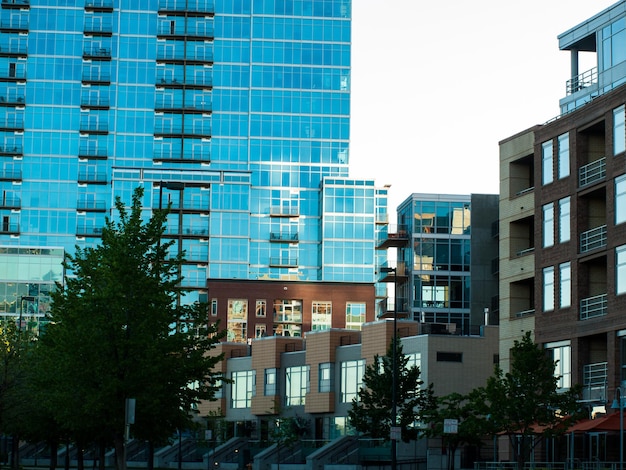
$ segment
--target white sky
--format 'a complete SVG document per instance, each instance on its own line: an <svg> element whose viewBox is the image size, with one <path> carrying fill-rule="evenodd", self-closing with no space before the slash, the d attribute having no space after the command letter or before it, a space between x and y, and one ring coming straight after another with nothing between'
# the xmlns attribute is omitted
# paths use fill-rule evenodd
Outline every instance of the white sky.
<svg viewBox="0 0 626 470"><path fill-rule="evenodd" d="M351 145L350 164L352 177L375 179L377 186L390 184L389 211L394 221L397 206L413 193L437 193L460 194L499 192L499 141L559 115L558 101L565 96L565 85L570 73L569 51L559 51L557 36L613 4L614 0L353 0ZM580 73L596 64L581 59Z"/></svg>

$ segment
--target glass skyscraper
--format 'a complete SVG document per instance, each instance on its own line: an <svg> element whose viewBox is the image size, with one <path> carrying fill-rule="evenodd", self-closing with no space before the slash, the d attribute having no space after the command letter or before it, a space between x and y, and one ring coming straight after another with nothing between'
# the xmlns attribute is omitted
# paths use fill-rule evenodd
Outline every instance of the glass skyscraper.
<svg viewBox="0 0 626 470"><path fill-rule="evenodd" d="M200 299L208 279L373 283L376 263L375 234L387 217L387 188L376 188L373 181L349 178L351 3L347 0L1 0L0 35L0 314L16 314L19 309L42 303L53 281L60 280L60 270L7 269L19 256L21 266L46 265L60 253L97 244L107 216L111 216L116 195L129 204L134 187L144 186L146 215L152 210L172 204L165 237L175 240L174 251L185 250L184 285L193 289L188 300Z"/></svg>

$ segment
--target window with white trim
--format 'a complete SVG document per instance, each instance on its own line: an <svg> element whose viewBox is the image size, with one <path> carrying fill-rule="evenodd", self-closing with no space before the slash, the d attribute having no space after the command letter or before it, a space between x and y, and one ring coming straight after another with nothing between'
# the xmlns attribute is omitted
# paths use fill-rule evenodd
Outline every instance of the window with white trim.
<svg viewBox="0 0 626 470"><path fill-rule="evenodd" d="M543 215L543 247L549 247L554 245L555 234L554 233L554 203L549 203L544 205L542 209Z"/></svg>
<svg viewBox="0 0 626 470"><path fill-rule="evenodd" d="M570 175L570 155L569 138L569 134L565 133L557 137L558 153L558 178L561 179L566 177Z"/></svg>
<svg viewBox="0 0 626 470"><path fill-rule="evenodd" d="M559 243L563 243L570 240L571 233L570 210L570 196L559 200Z"/></svg>
<svg viewBox="0 0 626 470"><path fill-rule="evenodd" d="M554 310L555 304L555 278L554 267L550 266L543 269L543 311L550 311Z"/></svg>
<svg viewBox="0 0 626 470"><path fill-rule="evenodd" d="M623 245L616 248L616 294L626 294L626 245Z"/></svg>
<svg viewBox="0 0 626 470"><path fill-rule="evenodd" d="M559 265L559 307L562 308L571 307L571 266L570 262L566 262Z"/></svg>
<svg viewBox="0 0 626 470"><path fill-rule="evenodd" d="M626 149L626 140L625 111L626 107L623 105L613 110L613 155L616 155L625 151Z"/></svg>
<svg viewBox="0 0 626 470"><path fill-rule="evenodd" d="M626 175L622 175L615 179L615 223L618 224L626 222Z"/></svg>
<svg viewBox="0 0 626 470"><path fill-rule="evenodd" d="M553 149L553 145L552 141L547 141L542 144L542 184L545 185L553 182L554 176Z"/></svg>

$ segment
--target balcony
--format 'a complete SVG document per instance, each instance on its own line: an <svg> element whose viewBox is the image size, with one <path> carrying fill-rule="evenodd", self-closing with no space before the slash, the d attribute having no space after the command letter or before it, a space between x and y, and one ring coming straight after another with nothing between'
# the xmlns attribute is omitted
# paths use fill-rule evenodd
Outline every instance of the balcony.
<svg viewBox="0 0 626 470"><path fill-rule="evenodd" d="M157 62L162 63L196 65L209 65L213 64L213 54L212 50L189 51L182 47L177 49L159 49L157 52Z"/></svg>
<svg viewBox="0 0 626 470"><path fill-rule="evenodd" d="M13 82L22 83L26 82L26 73L25 69L20 69L13 67L10 63L7 69L0 71L0 82Z"/></svg>
<svg viewBox="0 0 626 470"><path fill-rule="evenodd" d="M82 74L81 78L82 84L99 85L110 85L111 81L110 74L105 72L87 71Z"/></svg>
<svg viewBox="0 0 626 470"><path fill-rule="evenodd" d="M12 235L19 235L20 233L20 227L19 223L13 222L11 222L7 220L3 220L1 224L0 225L0 232L1 234Z"/></svg>
<svg viewBox="0 0 626 470"><path fill-rule="evenodd" d="M607 362L601 362L599 363L587 364L583 365L583 378L582 401L587 402L595 402L604 404L608 401L607 392Z"/></svg>
<svg viewBox="0 0 626 470"><path fill-rule="evenodd" d="M93 47L91 48L87 48L83 50L83 59L87 60L100 61L109 61L112 57L112 53L110 48L102 47Z"/></svg>
<svg viewBox="0 0 626 470"><path fill-rule="evenodd" d="M3 9L28 9L30 8L30 4L29 0L2 0L2 4L1 5Z"/></svg>
<svg viewBox="0 0 626 470"><path fill-rule="evenodd" d="M91 160L105 160L108 158L108 154L107 149L90 147L88 146L79 146L78 156L79 158Z"/></svg>
<svg viewBox="0 0 626 470"><path fill-rule="evenodd" d="M21 170L17 169L10 169L12 168L6 169L7 168L0 170L0 181L6 181L17 182L22 181L22 174Z"/></svg>
<svg viewBox="0 0 626 470"><path fill-rule="evenodd" d="M186 138L207 139L211 137L211 129L207 122L203 122L198 126L191 125L187 126L177 125L165 123L156 123L155 126L154 133L155 137L174 138Z"/></svg>
<svg viewBox="0 0 626 470"><path fill-rule="evenodd" d="M85 10L95 12L113 12L113 0L86 0L85 5Z"/></svg>
<svg viewBox="0 0 626 470"><path fill-rule="evenodd" d="M293 243L298 243L299 239L298 238L298 232L271 232L270 235L270 242Z"/></svg>
<svg viewBox="0 0 626 470"><path fill-rule="evenodd" d="M286 206L280 205L282 206L275 206L270 208L270 217L299 217L299 206Z"/></svg>
<svg viewBox="0 0 626 470"><path fill-rule="evenodd" d="M16 117L14 118L0 120L0 131L7 132L24 132L24 121L22 117Z"/></svg>
<svg viewBox="0 0 626 470"><path fill-rule="evenodd" d="M172 31L171 24L168 22L163 24L159 25L157 33L157 38L178 40L197 41L210 41L214 39L214 31L211 26L205 25L205 26L198 24L193 27L183 22L177 23L175 28Z"/></svg>
<svg viewBox="0 0 626 470"><path fill-rule="evenodd" d="M270 257L269 264L270 267L287 268L297 268L298 264L297 258L274 257Z"/></svg>
<svg viewBox="0 0 626 470"><path fill-rule="evenodd" d="M7 33L25 33L29 31L29 26L28 17L19 15L19 17L7 19L0 20L0 31Z"/></svg>
<svg viewBox="0 0 626 470"><path fill-rule="evenodd" d="M155 150L153 154L153 160L156 161L176 163L210 163L210 152L207 150L203 152L175 152L160 150Z"/></svg>
<svg viewBox="0 0 626 470"><path fill-rule="evenodd" d="M598 82L598 73L597 66L593 68L588 70L571 79L566 81L566 92L567 96L571 95L583 89L590 87Z"/></svg>
<svg viewBox="0 0 626 470"><path fill-rule="evenodd" d="M98 36L106 36L104 37L112 36L112 25L110 21L96 21L95 18L90 18L85 22L83 30L85 35Z"/></svg>
<svg viewBox="0 0 626 470"><path fill-rule="evenodd" d="M581 298L580 305L580 320L586 320L606 315L607 313L607 293L598 295L582 299Z"/></svg>
<svg viewBox="0 0 626 470"><path fill-rule="evenodd" d="M0 201L0 209L13 210L17 210L21 208L21 201L19 197L10 195L4 194Z"/></svg>
<svg viewBox="0 0 626 470"><path fill-rule="evenodd" d="M195 103L183 100L169 100L164 97L157 97L155 108L155 112L166 113L189 114L212 114L212 105L211 101L203 101L199 103Z"/></svg>
<svg viewBox="0 0 626 470"><path fill-rule="evenodd" d="M106 203L103 201L99 201L83 199L77 200L77 211L88 212L106 212Z"/></svg>
<svg viewBox="0 0 626 470"><path fill-rule="evenodd" d="M108 122L104 121L82 121L79 125L79 133L89 134L102 135L108 134L109 130L108 126Z"/></svg>
<svg viewBox="0 0 626 470"><path fill-rule="evenodd" d="M28 55L26 43L2 43L0 46L0 57L19 58L27 58Z"/></svg>
<svg viewBox="0 0 626 470"><path fill-rule="evenodd" d="M23 156L23 147L20 145L6 145L1 147L0 148L0 156L21 157Z"/></svg>
<svg viewBox="0 0 626 470"><path fill-rule="evenodd" d="M77 180L79 184L95 184L102 185L107 184L107 176L103 173L99 173L91 171L79 171Z"/></svg>
<svg viewBox="0 0 626 470"><path fill-rule="evenodd" d="M182 76L167 77L163 75L157 78L156 84L157 88L177 88L210 90L213 87L212 78L209 74L203 74L203 75L187 77L183 78Z"/></svg>
<svg viewBox="0 0 626 470"><path fill-rule="evenodd" d="M102 227L96 226L92 224L78 224L76 230L76 236L83 237L101 237L102 233Z"/></svg>
<svg viewBox="0 0 626 470"><path fill-rule="evenodd" d="M161 14L171 16L214 16L215 9L213 0L159 0L158 7L158 13Z"/></svg>
<svg viewBox="0 0 626 470"><path fill-rule="evenodd" d="M110 102L109 98L104 96L87 95L85 96L81 96L81 101L80 105L82 109L87 109L106 110L110 108Z"/></svg>
<svg viewBox="0 0 626 470"><path fill-rule="evenodd" d="M580 253L583 254L591 251L597 249L601 248L606 247L607 243L607 226L603 225L598 227L591 229L580 234Z"/></svg>
<svg viewBox="0 0 626 470"><path fill-rule="evenodd" d="M0 107L23 107L25 104L25 100L24 96L11 95L9 96L0 96Z"/></svg>
<svg viewBox="0 0 626 470"><path fill-rule="evenodd" d="M602 158L600 159L585 165L579 168L578 175L578 179L579 189L603 180L605 179L606 175L606 158Z"/></svg>
<svg viewBox="0 0 626 470"><path fill-rule="evenodd" d="M406 225L399 225L397 226L389 226L387 231L383 231L378 234L377 249L386 249L392 247L403 247L408 245L409 239L408 229Z"/></svg>

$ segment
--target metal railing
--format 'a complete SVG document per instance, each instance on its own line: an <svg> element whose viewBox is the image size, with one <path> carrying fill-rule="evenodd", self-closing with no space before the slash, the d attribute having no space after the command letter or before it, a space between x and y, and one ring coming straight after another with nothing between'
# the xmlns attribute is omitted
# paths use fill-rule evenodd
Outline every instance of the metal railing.
<svg viewBox="0 0 626 470"><path fill-rule="evenodd" d="M607 314L607 293L598 295L582 299L581 298L580 305L580 320L585 320L605 315Z"/></svg>
<svg viewBox="0 0 626 470"><path fill-rule="evenodd" d="M585 88L589 87L598 82L598 70L596 66L570 79L566 83L566 95L568 96L581 90Z"/></svg>
<svg viewBox="0 0 626 470"><path fill-rule="evenodd" d="M580 254L584 253L600 248L605 247L607 243L607 226L603 225L586 231L580 234Z"/></svg>
<svg viewBox="0 0 626 470"><path fill-rule="evenodd" d="M595 161L585 165L579 168L579 187L583 187L604 179L606 175L606 159L604 157Z"/></svg>

